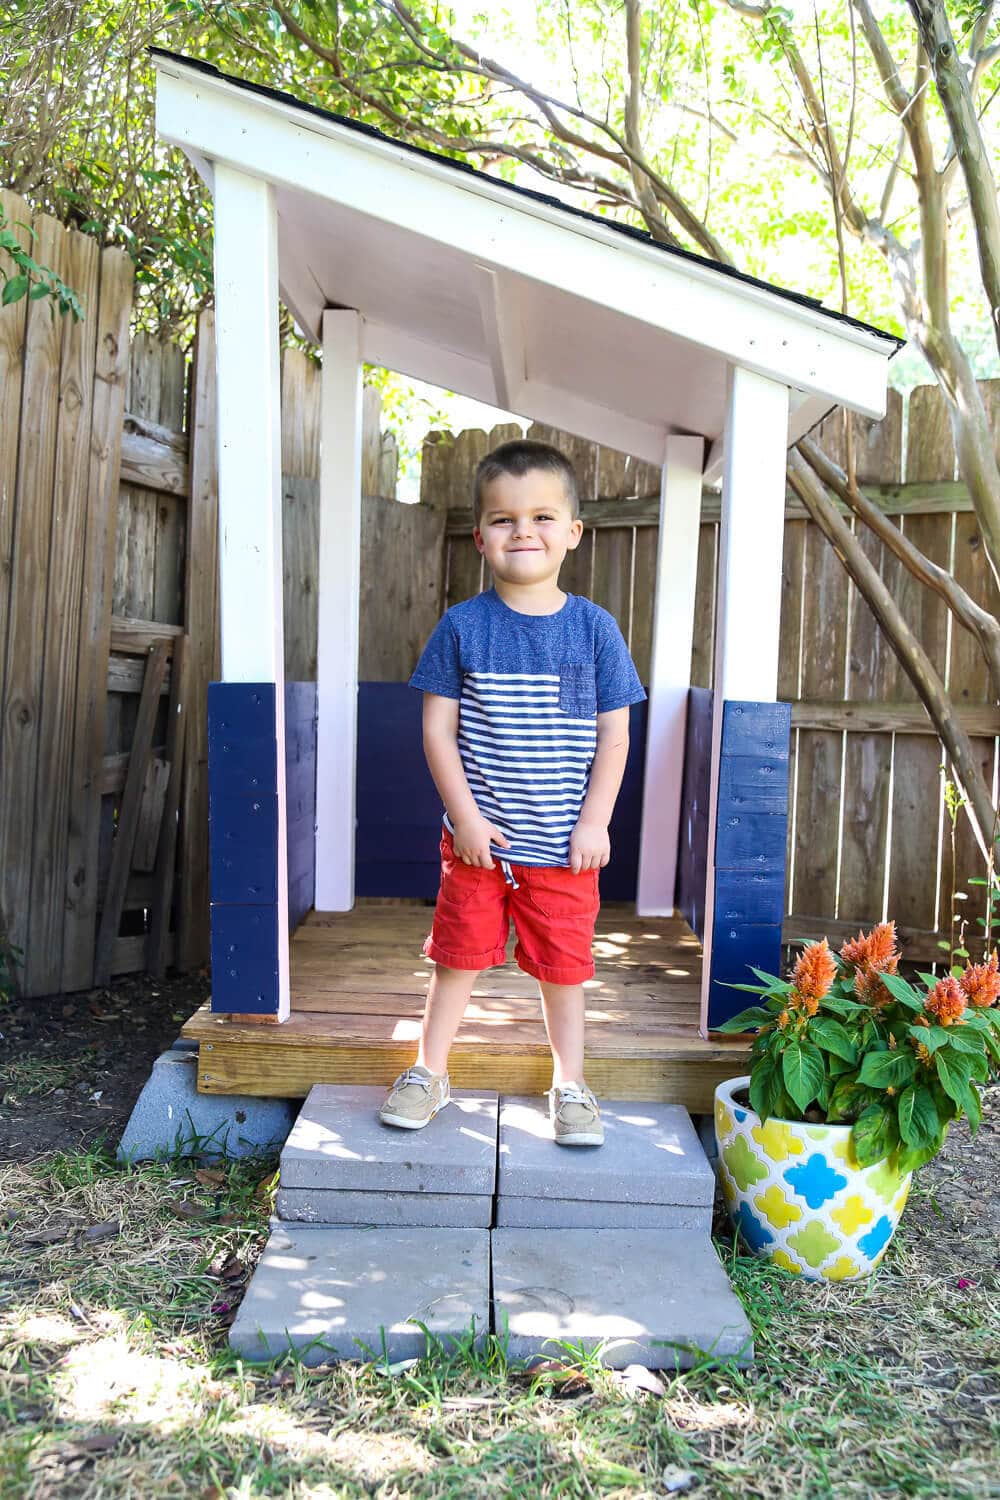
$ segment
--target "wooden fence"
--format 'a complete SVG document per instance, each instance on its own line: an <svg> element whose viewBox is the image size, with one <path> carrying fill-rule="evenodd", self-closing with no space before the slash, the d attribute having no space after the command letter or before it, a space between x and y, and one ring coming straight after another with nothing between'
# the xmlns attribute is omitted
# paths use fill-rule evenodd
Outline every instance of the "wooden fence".
<svg viewBox="0 0 1000 1500"><path fill-rule="evenodd" d="M144 337L129 342L133 271L127 257L59 224L5 190L1 203L24 244L80 294L86 315L77 325L54 314L47 301L20 301L0 309L0 765L0 933L19 991L26 996L87 988L122 972L196 967L208 963L207 684L220 675L219 648L214 319L205 313L190 351ZM394 440L379 432L379 398L371 389L365 394L365 486L384 493L365 507L366 554L378 547L380 585L362 630L362 671L391 676L424 625L440 611L443 518L396 503ZM318 518L318 368L301 353L287 352L283 361L286 579L288 603L287 673L300 680L315 679L315 571ZM400 633L381 609L413 594L414 558L435 581ZM399 590L386 580L384 563L398 557Z"/></svg>
<svg viewBox="0 0 1000 1500"><path fill-rule="evenodd" d="M81 292L87 315L79 325L52 315L46 300L0 308L0 745L0 935L24 954L16 977L25 995L86 988L113 973L208 963L207 683L219 675L214 324L205 313L192 350L128 336L133 281L128 258L38 215L32 253ZM888 912L899 920L910 956L933 959L935 936L947 926L951 871L942 797L942 749L921 705L833 552L790 493L786 510L779 698L792 700L793 745L786 938L825 930L833 939ZM391 437L381 431L378 393L365 390L360 677L370 681L405 681L442 609L489 584L471 539L470 480L479 457L519 427L427 436L418 505L395 501L396 455ZM950 428L936 387L911 393L905 476L902 453L903 404L894 393L884 422L858 425L858 477L912 539L995 613L996 591L967 495L955 480ZM652 466L537 425L530 432L568 449L580 478L586 532L559 581L609 608L620 624L644 682L649 680L659 478ZM315 680L320 370L305 353L285 351L282 369L286 677ZM992 780L1000 721L980 655L943 606L865 533L865 544L944 678ZM705 492L691 682L711 686L719 499ZM983 867L964 815L956 836L959 884ZM10 221L29 221L25 203L6 191L0 197ZM839 413L819 434L828 452L840 456ZM983 908L980 888L967 886L969 919ZM999 405L996 381L984 389L992 411Z"/></svg>

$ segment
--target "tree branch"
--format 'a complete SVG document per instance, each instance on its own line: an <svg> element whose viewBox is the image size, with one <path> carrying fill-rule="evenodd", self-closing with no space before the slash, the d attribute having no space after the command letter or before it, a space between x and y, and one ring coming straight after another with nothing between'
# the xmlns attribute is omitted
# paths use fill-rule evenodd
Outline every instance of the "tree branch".
<svg viewBox="0 0 1000 1500"><path fill-rule="evenodd" d="M985 859L991 843L994 814L990 792L979 771L969 737L961 727L940 678L923 647L914 634L872 562L801 453L792 448L788 456L787 478L812 518L827 537L844 566L861 592L923 703L950 758L965 797L973 831Z"/></svg>
<svg viewBox="0 0 1000 1500"><path fill-rule="evenodd" d="M958 622L975 637L982 651L989 673L994 697L1000 700L1000 624L992 614L977 603L951 574L920 552L899 527L893 525L885 513L864 494L812 439L807 436L799 440L797 447L824 485L839 496L920 582L934 590L946 603Z"/></svg>

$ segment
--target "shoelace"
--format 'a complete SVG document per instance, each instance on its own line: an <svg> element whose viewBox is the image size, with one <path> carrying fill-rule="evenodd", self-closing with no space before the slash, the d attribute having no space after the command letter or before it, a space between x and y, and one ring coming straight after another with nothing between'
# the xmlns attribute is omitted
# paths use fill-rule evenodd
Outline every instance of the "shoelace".
<svg viewBox="0 0 1000 1500"><path fill-rule="evenodd" d="M568 1103L582 1104L589 1105L597 1109L596 1100L589 1088L570 1085L552 1087L547 1092L550 1098L555 1098L559 1108Z"/></svg>
<svg viewBox="0 0 1000 1500"><path fill-rule="evenodd" d="M393 1087L393 1093L411 1084L417 1084L429 1092L433 1082L433 1078L423 1076L414 1072L413 1069L408 1069L398 1077Z"/></svg>

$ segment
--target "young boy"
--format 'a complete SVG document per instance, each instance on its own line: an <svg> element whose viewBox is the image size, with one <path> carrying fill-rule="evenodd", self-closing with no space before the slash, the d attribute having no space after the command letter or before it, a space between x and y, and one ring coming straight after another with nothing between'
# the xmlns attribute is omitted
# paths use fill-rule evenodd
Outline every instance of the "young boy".
<svg viewBox="0 0 1000 1500"><path fill-rule="evenodd" d="M599 905L599 871L611 857L608 826L623 775L629 744L629 705L646 697L617 623L607 610L558 588L557 577L566 553L579 547L583 531L574 469L561 450L539 441L513 440L498 447L478 464L474 487L474 542L494 575L492 588L445 611L422 654L409 684L423 691L423 745L429 768L445 807L441 843L441 880L430 933L421 950L434 961L416 1063L396 1079L378 1115L385 1125L421 1129L449 1101L448 1054L479 971L504 962L510 916L517 934L516 963L539 981L544 1019L553 1058L553 1082L548 1094L554 1139L563 1145L601 1145L604 1135L597 1099L584 1082L584 980L593 977L592 939Z"/></svg>

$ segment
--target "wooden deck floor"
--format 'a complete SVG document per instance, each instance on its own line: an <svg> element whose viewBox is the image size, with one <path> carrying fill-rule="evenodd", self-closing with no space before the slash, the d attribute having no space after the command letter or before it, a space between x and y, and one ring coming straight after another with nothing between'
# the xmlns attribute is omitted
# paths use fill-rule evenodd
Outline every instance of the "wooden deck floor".
<svg viewBox="0 0 1000 1500"><path fill-rule="evenodd" d="M433 911L425 904L388 904L361 900L349 914L309 914L293 936L291 948L292 1016L282 1026L253 1024L200 1010L183 1029L199 1042L199 1088L202 1092L301 1097L317 1082L366 1082L385 1086L413 1060L432 964L420 951ZM683 919L638 918L629 904L604 903L598 919L594 945L596 975L587 985L587 1079L600 1097L626 1099L662 1099L709 1111L716 1083L743 1070L748 1051L743 1039L702 1039L697 1031L702 945ZM535 980L519 970L510 955L506 964L481 974L451 1055L450 1072L454 1087L481 1087L508 1093L540 1093L551 1083L551 1066Z"/></svg>

